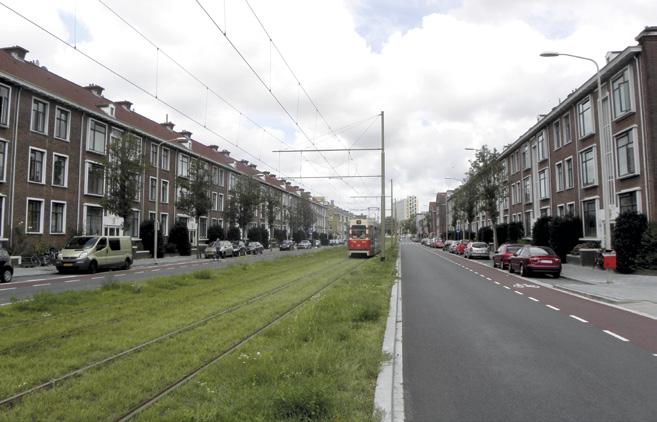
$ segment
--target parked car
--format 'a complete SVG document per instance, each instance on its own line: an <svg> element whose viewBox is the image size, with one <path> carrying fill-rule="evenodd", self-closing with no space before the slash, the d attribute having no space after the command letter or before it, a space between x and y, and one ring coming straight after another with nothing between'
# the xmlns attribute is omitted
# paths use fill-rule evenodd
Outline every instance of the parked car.
<svg viewBox="0 0 657 422"><path fill-rule="evenodd" d="M279 248L279 250L282 251L287 251L294 250L295 248L294 242L290 240L284 240L280 243Z"/></svg>
<svg viewBox="0 0 657 422"><path fill-rule="evenodd" d="M519 272L523 276L527 276L532 273L538 273L549 274L559 279L562 268L561 260L551 248L543 246L525 245L517 251L509 259L509 273Z"/></svg>
<svg viewBox="0 0 657 422"><path fill-rule="evenodd" d="M0 247L0 282L3 283L11 282L13 275L13 267L11 263L10 256L7 250Z"/></svg>
<svg viewBox="0 0 657 422"><path fill-rule="evenodd" d="M500 246L493 256L493 267L498 267L504 270L508 267L509 260L512 255L524 245L518 244L511 244L505 243Z"/></svg>
<svg viewBox="0 0 657 422"><path fill-rule="evenodd" d="M441 249L445 246L444 245L443 241L439 238L435 240L434 243L433 247L436 248Z"/></svg>
<svg viewBox="0 0 657 422"><path fill-rule="evenodd" d="M455 253L459 255L464 255L466 244L467 246L467 241L463 240L456 244Z"/></svg>
<svg viewBox="0 0 657 422"><path fill-rule="evenodd" d="M102 268L118 268L127 269L131 266L133 261L132 248L132 242L129 236L112 237L106 236L75 236L69 240L65 246L57 255L55 265L57 269L60 273L69 270L75 270L86 271L93 273Z"/></svg>
<svg viewBox="0 0 657 422"><path fill-rule="evenodd" d="M246 246L244 242L242 241L234 241L232 242L233 250L233 256L242 256L246 255Z"/></svg>
<svg viewBox="0 0 657 422"><path fill-rule="evenodd" d="M444 242L443 249L445 251L449 251L451 246L454 242L453 240L447 240Z"/></svg>
<svg viewBox="0 0 657 422"><path fill-rule="evenodd" d="M464 257L470 259L479 257L480 258L490 259L490 255L489 251L488 244L484 242L469 242L466 247L464 253Z"/></svg>
<svg viewBox="0 0 657 422"><path fill-rule="evenodd" d="M233 256L234 253L232 244L230 241L216 240L205 249L205 255L207 258L211 258L215 259L220 258L225 258L228 256Z"/></svg>
<svg viewBox="0 0 657 422"><path fill-rule="evenodd" d="M207 246L204 251L204 254L205 258L209 258L213 259L216 258L217 254L217 249L215 245L218 245L219 240L215 240L215 241L210 242Z"/></svg>
<svg viewBox="0 0 657 422"><path fill-rule="evenodd" d="M297 246L298 249L309 249L311 248L311 244L310 241L306 240L303 240L299 242Z"/></svg>
<svg viewBox="0 0 657 422"><path fill-rule="evenodd" d="M314 247L318 248L321 247L321 241L319 239L315 239L313 243L314 243Z"/></svg>
<svg viewBox="0 0 657 422"><path fill-rule="evenodd" d="M264 249L263 245L260 242L254 241L248 243L247 248L247 253L250 254L254 255L258 254L262 254Z"/></svg>

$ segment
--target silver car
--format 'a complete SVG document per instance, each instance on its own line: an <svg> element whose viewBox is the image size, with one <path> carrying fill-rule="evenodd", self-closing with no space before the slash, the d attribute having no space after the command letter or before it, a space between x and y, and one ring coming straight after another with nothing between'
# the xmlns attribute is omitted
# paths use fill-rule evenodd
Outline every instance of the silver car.
<svg viewBox="0 0 657 422"><path fill-rule="evenodd" d="M465 258L481 258L490 259L490 255L489 251L488 244L483 242L470 242L466 247L464 253Z"/></svg>

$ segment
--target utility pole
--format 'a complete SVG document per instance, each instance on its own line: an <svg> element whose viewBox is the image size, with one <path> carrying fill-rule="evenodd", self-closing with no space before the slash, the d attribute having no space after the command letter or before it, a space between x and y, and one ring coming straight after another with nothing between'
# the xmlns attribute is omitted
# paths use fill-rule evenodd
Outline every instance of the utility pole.
<svg viewBox="0 0 657 422"><path fill-rule="evenodd" d="M396 225L394 219L393 197L393 181L391 178L390 183L390 190L391 216L391 234L393 239L394 239L395 233L395 227Z"/></svg>
<svg viewBox="0 0 657 422"><path fill-rule="evenodd" d="M383 261L385 260L385 161L384 138L384 111L381 111L381 178L381 231L380 236L381 252L381 256L380 260Z"/></svg>

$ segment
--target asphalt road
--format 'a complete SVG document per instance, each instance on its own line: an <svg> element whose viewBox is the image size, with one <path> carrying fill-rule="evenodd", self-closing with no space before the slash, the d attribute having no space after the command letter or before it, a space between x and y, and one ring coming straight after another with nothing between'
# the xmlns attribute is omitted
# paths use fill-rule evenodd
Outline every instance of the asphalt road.
<svg viewBox="0 0 657 422"><path fill-rule="evenodd" d="M54 270L52 274L16 277L9 283L0 283L0 306L9 305L12 299L20 300L29 299L34 295L41 292L59 293L71 290L93 290L99 288L105 283L114 281L121 282L130 282L160 276L183 274L206 268L221 268L231 265L236 265L272 259L283 256L296 255L315 252L319 249L299 250L281 252L275 249L266 251L261 255L249 255L216 260L207 259L191 260L173 263L154 265L134 265L128 270L106 270L93 274L80 273L61 275Z"/></svg>
<svg viewBox="0 0 657 422"><path fill-rule="evenodd" d="M491 268L488 261L475 262L407 241L401 248L403 311L403 351L405 407L407 421L657 421L657 321L538 285L531 281Z"/></svg>

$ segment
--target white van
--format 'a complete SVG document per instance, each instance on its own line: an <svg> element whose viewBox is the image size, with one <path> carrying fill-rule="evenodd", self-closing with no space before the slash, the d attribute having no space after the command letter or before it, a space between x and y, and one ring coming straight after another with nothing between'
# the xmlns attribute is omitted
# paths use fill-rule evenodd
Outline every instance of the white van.
<svg viewBox="0 0 657 422"><path fill-rule="evenodd" d="M129 269L133 262L131 237L126 236L74 236L57 255L56 263L55 263L57 270L61 273L69 270L86 271L93 273L100 269L107 268L116 268Z"/></svg>

